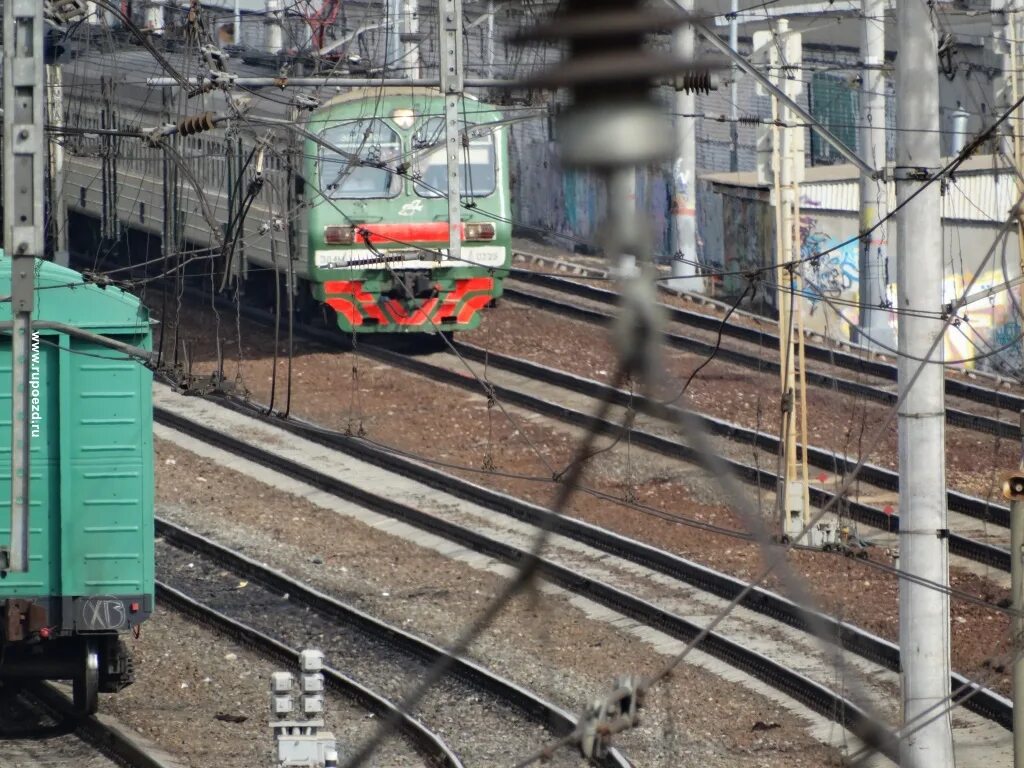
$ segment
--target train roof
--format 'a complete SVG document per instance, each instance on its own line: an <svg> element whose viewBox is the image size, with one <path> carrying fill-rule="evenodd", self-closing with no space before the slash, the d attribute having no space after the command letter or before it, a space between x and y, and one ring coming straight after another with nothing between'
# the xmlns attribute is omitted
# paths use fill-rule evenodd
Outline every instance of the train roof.
<svg viewBox="0 0 1024 768"><path fill-rule="evenodd" d="M369 102L374 105L373 113L379 116L385 116L396 108L411 107L415 110L417 106L431 103L430 108L436 111L443 99L443 95L439 89L433 88L395 86L397 87L355 88L335 96L325 102L310 115L310 123L317 123L341 116L350 117L355 109L359 109L358 116L367 116L362 103ZM499 107L481 101L475 97L467 94L464 99L474 104L466 114L476 122L493 122L501 119L501 112Z"/></svg>
<svg viewBox="0 0 1024 768"><path fill-rule="evenodd" d="M127 332L133 334L148 334L150 329L148 312L139 298L116 287L101 287L84 281L80 273L52 262L35 259L36 302L33 315L35 319L66 323L85 329ZM10 295L12 259L0 252L0 293ZM10 321L12 317L12 303L0 301L0 321Z"/></svg>
<svg viewBox="0 0 1024 768"><path fill-rule="evenodd" d="M76 100L96 106L103 101L103 80L110 79L115 85L115 100L119 107L118 121L145 127L161 123L162 101L161 89L147 85L147 78L167 76L169 72L145 49L131 44L104 51L88 48L82 49L64 64L65 100ZM372 78L368 78L366 87L346 88L331 86L289 87L286 92L275 86L259 88L237 88L233 93L236 99L249 97L250 103L247 115L282 119L289 118L293 95L299 93L319 99L323 102L311 115L321 115L366 98L390 100L422 100L442 97L439 89L419 87L374 87ZM179 104L184 103L185 114L197 114L207 111L226 112L228 107L224 92L215 90L191 99L175 99L171 109L171 115L179 116ZM162 56L183 77L194 77L209 71L201 66L196 53L166 52ZM247 64L240 58L230 58L227 67L230 72L241 77L269 77L277 73L268 67ZM499 119L499 108L481 102L474 96L466 94L465 98L480 105L474 113L494 111L494 117L480 116L481 123ZM67 115L68 125L74 125L75 112L71 107Z"/></svg>

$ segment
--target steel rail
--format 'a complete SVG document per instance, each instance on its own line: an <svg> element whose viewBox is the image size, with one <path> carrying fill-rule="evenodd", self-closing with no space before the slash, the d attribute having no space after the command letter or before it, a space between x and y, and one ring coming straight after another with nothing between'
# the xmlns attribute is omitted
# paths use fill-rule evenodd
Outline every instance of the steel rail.
<svg viewBox="0 0 1024 768"><path fill-rule="evenodd" d="M450 655L443 648L391 625L210 539L167 520L156 518L157 533L168 543L177 548L197 553L275 593L288 595L288 602L300 604L336 623L355 628L407 653L432 663ZM557 735L568 734L576 728L576 721L572 716L528 690L463 657L454 656L452 674L473 687L496 696ZM183 432L286 474L302 479L346 498L345 484L315 472L318 477L310 478L313 471L206 426L201 427L179 416L171 419ZM612 750L607 758L597 763L614 768L629 768L629 762L616 750ZM182 601L181 593L163 585L157 596ZM280 643L253 630L246 630L261 637L258 642L265 646L268 641L284 648ZM218 622L235 621L207 608L208 615L215 614Z"/></svg>
<svg viewBox="0 0 1024 768"><path fill-rule="evenodd" d="M81 739L117 763L135 768L180 768L178 762L163 754L157 754L153 747L145 743L127 729L102 714L84 715L77 711L69 698L50 683L42 682L22 685L17 688L38 704L74 726Z"/></svg>
<svg viewBox="0 0 1024 768"><path fill-rule="evenodd" d="M343 480L289 460L208 426L156 407L154 416L159 423L325 491L512 565L518 563L529 554L517 547L356 486ZM870 718L853 703L818 683L719 634L711 633L700 646L701 650L763 681L856 734L867 733L872 724ZM609 585L542 557L539 571L546 580L642 623L684 641L691 639L701 631L700 626ZM888 757L896 760L896 742L893 738L884 750ZM806 620L807 614L795 606L794 611Z"/></svg>
<svg viewBox="0 0 1024 768"><path fill-rule="evenodd" d="M597 421L589 414L503 385L488 382L488 387L505 403L515 405L551 417L580 429L596 429L600 434L614 436L621 432L621 425L608 419ZM415 374L470 391L479 392L479 385L476 380L437 365L377 348L362 346L359 352L368 357L393 364ZM948 536L950 553L1010 572L1010 554L1008 550L950 532ZM700 465L700 453L682 443L634 427L629 431L632 444L690 464ZM862 502L843 500L843 507L850 518L887 532L896 533L899 529L899 516ZM777 489L779 480L775 473L734 459L720 458L741 480L771 490ZM838 504L834 493L820 488L810 488L810 502L819 508L831 503Z"/></svg>
<svg viewBox="0 0 1024 768"><path fill-rule="evenodd" d="M525 523L547 527L554 533L602 551L626 561L633 562L681 582L728 600L733 599L747 587L743 581L672 553L572 517L557 515L542 507L480 485L389 451L365 440L331 431L295 418L271 420L275 425L293 434ZM812 623L828 628L829 639L845 649L894 672L900 672L898 645L865 630L822 613L811 611L774 592L757 587L740 603L746 608L808 632ZM1012 725L1012 702L994 691L983 689L964 702L966 708L1009 729ZM264 418L264 410L252 403L233 398L208 400L236 412ZM961 689L968 681L963 675L952 673L953 690Z"/></svg>
<svg viewBox="0 0 1024 768"><path fill-rule="evenodd" d="M720 319L689 310L663 305L672 320L716 333L721 326L723 336L778 349L778 335L732 323L722 323ZM672 347L706 356L713 354L722 361L768 373L779 373L779 363L743 351L721 347L716 353L714 344L669 332L665 339ZM511 269L512 277L517 280L604 304L617 303L617 293L556 276L522 269ZM612 314L522 290L505 283L504 296L526 304L601 325L609 324L615 318ZM895 382L896 366L876 360L866 360L847 353L809 344L806 348L807 357ZM1017 413L1024 408L1024 397L954 380L946 377L946 394ZM810 384L862 397L887 405L894 405L898 395L883 388L815 371L807 371L807 379ZM947 407L946 420L950 425L1017 440L1020 434L1018 424Z"/></svg>
<svg viewBox="0 0 1024 768"><path fill-rule="evenodd" d="M325 682L333 690L378 716L389 716L397 712L401 718L399 731L409 740L429 764L449 768L464 768L461 760L443 740L410 714L403 712L392 702L337 670L326 666L323 671ZM204 625L212 627L265 656L276 659L295 667L299 665L299 651L206 605L200 601L164 583L156 581L157 599ZM157 519L157 532L168 540L180 535L184 541L191 541L190 537L201 538L165 521ZM202 548L202 544L197 542L196 549Z"/></svg>
<svg viewBox="0 0 1024 768"><path fill-rule="evenodd" d="M549 521L552 512L414 461L355 437L347 436L292 417L286 420L274 419L274 424L290 432L501 513L537 525L548 524L553 532L645 566L671 577L727 599L733 599L746 585L739 580L673 554L573 518L561 516ZM842 647L896 672L900 671L898 646L854 625L838 621L824 614L817 614L816 619L833 630L832 636ZM786 622L809 632L808 611L777 594L758 588L751 591L741 604L747 608ZM963 707L1008 729L1012 728L1012 702L990 689L974 687L963 699ZM348 347L348 341L333 330L298 324L296 330L307 339L335 347ZM230 396L205 399L256 417L263 417L266 410L249 401ZM399 354L363 344L359 351L401 368L414 361ZM766 471L740 464L743 479L774 488L778 479ZM274 322L269 313L243 303L239 310L246 317L262 323ZM155 408L155 419L171 418L165 425L175 428L175 415ZM450 383L466 387L470 383L466 377L447 372ZM960 690L968 681L963 675L952 673L953 690ZM875 517L889 519L882 510L867 507ZM445 521L440 521L440 527L431 531L446 538L443 528Z"/></svg>
<svg viewBox="0 0 1024 768"><path fill-rule="evenodd" d="M652 416L676 421L681 413L680 408L650 400L641 395L613 389L603 383L526 360L494 352L462 342L452 342L460 354L467 358L594 398L610 398L615 404L634 407ZM947 490L947 509L1006 528L1010 525L1009 508L969 494ZM774 435L745 427L719 418L694 413L712 434L774 452L779 450L779 439ZM853 471L857 463L828 450L812 446L801 446L812 465L842 476ZM859 471L859 477L868 484L886 490L899 491L899 473L866 462Z"/></svg>

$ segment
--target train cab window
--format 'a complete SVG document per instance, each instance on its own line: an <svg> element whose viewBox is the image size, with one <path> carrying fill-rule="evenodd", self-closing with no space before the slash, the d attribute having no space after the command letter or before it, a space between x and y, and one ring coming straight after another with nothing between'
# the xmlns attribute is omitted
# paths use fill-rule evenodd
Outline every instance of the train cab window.
<svg viewBox="0 0 1024 768"><path fill-rule="evenodd" d="M440 118L429 118L423 122L413 137L413 171L418 180L415 186L417 194L426 197L447 196L447 165L444 147L444 121ZM462 123L462 130L468 129L470 133L469 145L461 147L460 190L462 195L472 197L484 197L493 193L496 187L496 160L494 134L488 127Z"/></svg>
<svg viewBox="0 0 1024 768"><path fill-rule="evenodd" d="M351 163L348 157L326 148L321 149L319 174L321 189L326 196L333 198L380 198L397 196L401 188L401 178L387 170L373 165L380 164L393 165L402 152L400 135L380 119L362 119L347 122L325 129L321 135L324 140L346 152L356 156L368 165L358 165Z"/></svg>

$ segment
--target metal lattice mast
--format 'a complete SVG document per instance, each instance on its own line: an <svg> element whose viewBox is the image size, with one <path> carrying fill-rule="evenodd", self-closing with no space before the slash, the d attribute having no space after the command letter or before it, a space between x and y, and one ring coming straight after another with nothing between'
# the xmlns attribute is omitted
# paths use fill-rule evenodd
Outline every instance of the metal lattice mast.
<svg viewBox="0 0 1024 768"><path fill-rule="evenodd" d="M888 254L886 217L888 206L888 193L886 180L860 176L860 232L870 232L862 238L860 249L860 324L863 332L855 340L868 346L895 348L895 335L888 322ZM863 61L860 106L860 153L873 168L884 169L886 162L886 78L884 73L886 0L863 0L861 54Z"/></svg>
<svg viewBox="0 0 1024 768"><path fill-rule="evenodd" d="M926 182L940 167L938 40L930 9L924 2L898 2L897 7L898 50L897 69L897 133L896 182L897 204L903 206L896 214L898 237L897 272L899 319L899 459L900 561L902 570L922 581L899 580L899 630L903 684L904 735L900 743L900 765L904 768L950 768L954 765L950 715L945 702L950 693L950 636L948 584L948 553L944 440L944 380L942 335L946 324L938 316L943 304L943 276L940 185Z"/></svg>
<svg viewBox="0 0 1024 768"><path fill-rule="evenodd" d="M807 443L806 402L803 351L803 323L799 293L801 286L800 270L795 265L801 258L799 184L803 180L804 160L804 127L785 127L799 122L787 102L796 102L802 87L797 75L802 59L802 35L798 32L790 32L786 19L779 19L774 30L754 33L754 53L765 52L775 85L787 99L772 98L771 159L772 196L776 217L777 301L779 320L780 385L782 419L780 439L784 447L783 481L778 491L782 532L789 540L801 535L809 520L808 470L805 456L798 458L798 435ZM767 176L767 169L762 165L759 175Z"/></svg>
<svg viewBox="0 0 1024 768"><path fill-rule="evenodd" d="M445 142L445 152L447 164L447 183L449 242L448 256L452 261L461 258L461 239L462 235L461 212L460 165L462 154L462 145L459 126L459 111L463 88L462 11L462 0L438 0L439 60L441 91L444 98Z"/></svg>
<svg viewBox="0 0 1024 768"><path fill-rule="evenodd" d="M43 4L35 0L6 0L3 20L4 66L3 89L4 121L3 173L4 227L4 248L11 259L11 296L13 319L12 346L11 538L5 570L24 573L29 567L30 413L29 371L30 365L31 314L34 304L34 259L43 255L45 245L44 194L45 139L44 135L45 77L43 42Z"/></svg>

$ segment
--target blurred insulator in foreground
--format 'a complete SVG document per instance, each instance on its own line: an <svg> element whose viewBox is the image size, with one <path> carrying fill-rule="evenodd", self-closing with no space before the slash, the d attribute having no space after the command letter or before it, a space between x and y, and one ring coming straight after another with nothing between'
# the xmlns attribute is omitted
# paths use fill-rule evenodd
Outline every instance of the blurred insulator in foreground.
<svg viewBox="0 0 1024 768"><path fill-rule="evenodd" d="M669 158L674 154L674 131L665 110L655 102L650 89L658 82L682 83L682 89L705 90L712 86L708 68L666 52L650 51L645 45L645 37L688 22L683 12L654 10L642 6L640 0L567 0L563 12L554 15L548 23L525 32L517 39L539 41L568 40L569 56L553 68L525 82L525 86L554 89L566 87L572 90L573 104L558 118L564 165L611 169L644 164Z"/></svg>

